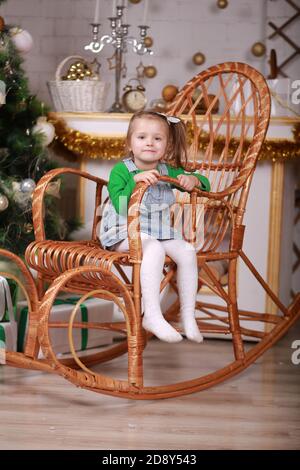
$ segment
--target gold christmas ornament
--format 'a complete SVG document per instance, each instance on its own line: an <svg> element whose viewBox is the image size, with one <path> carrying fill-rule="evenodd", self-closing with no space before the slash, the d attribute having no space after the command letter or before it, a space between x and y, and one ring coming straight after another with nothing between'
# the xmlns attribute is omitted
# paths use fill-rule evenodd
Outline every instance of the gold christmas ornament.
<svg viewBox="0 0 300 470"><path fill-rule="evenodd" d="M174 99L178 92L178 87L175 86L170 84L165 86L162 91L162 95L163 99L167 102L171 102Z"/></svg>
<svg viewBox="0 0 300 470"><path fill-rule="evenodd" d="M193 55L193 63L196 65L201 65L205 62L206 58L204 54L200 52L198 52Z"/></svg>
<svg viewBox="0 0 300 470"><path fill-rule="evenodd" d="M261 42L257 42L253 44L251 50L252 54L257 57L260 57L264 55L266 51L266 49L265 45Z"/></svg>
<svg viewBox="0 0 300 470"><path fill-rule="evenodd" d="M218 0L217 3L218 8L223 9L225 9L228 5L228 0Z"/></svg>
<svg viewBox="0 0 300 470"><path fill-rule="evenodd" d="M140 3L141 0L129 0L129 2L133 4L137 4Z"/></svg>
<svg viewBox="0 0 300 470"><path fill-rule="evenodd" d="M151 47L153 44L153 38L149 36L146 36L144 39L144 45L147 47Z"/></svg>
<svg viewBox="0 0 300 470"><path fill-rule="evenodd" d="M144 75L148 78L153 78L157 75L157 71L156 67L152 66L145 66L144 69Z"/></svg>
<svg viewBox="0 0 300 470"><path fill-rule="evenodd" d="M0 16L0 31L3 31L5 24L5 22L2 16Z"/></svg>

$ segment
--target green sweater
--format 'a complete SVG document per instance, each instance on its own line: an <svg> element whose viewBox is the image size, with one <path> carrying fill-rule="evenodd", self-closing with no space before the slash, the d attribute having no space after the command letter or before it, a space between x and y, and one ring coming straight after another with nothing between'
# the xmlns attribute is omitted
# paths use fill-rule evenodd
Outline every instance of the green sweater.
<svg viewBox="0 0 300 470"><path fill-rule="evenodd" d="M108 190L110 198L115 209L120 214L127 214L128 203L136 184L134 180L134 175L142 172L145 170L137 170L130 173L125 164L121 161L115 165L110 174L108 185ZM182 174L189 175L193 175L197 177L199 181L199 185L198 188L204 191L210 191L210 185L209 181L206 177L195 172L193 173L186 173L182 167L174 168L167 164L168 176L173 178L177 178L177 176ZM174 185L172 185L173 188L182 189ZM120 207L120 201L122 201L122 207Z"/></svg>

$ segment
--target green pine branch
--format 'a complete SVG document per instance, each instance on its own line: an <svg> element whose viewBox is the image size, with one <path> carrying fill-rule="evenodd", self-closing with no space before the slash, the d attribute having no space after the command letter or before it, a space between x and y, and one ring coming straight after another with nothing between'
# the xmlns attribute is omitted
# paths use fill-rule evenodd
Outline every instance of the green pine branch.
<svg viewBox="0 0 300 470"><path fill-rule="evenodd" d="M38 99L29 92L28 80L22 67L22 58L16 49L9 33L10 26L6 25L0 33L0 79L6 84L6 103L0 107L0 197L8 199L8 207L0 212L0 246L22 256L28 244L34 239L32 220L32 203L31 194L22 193L22 181L29 178L36 183L49 170L58 165L49 159L47 148L43 147L42 134L33 132L33 127L40 116L45 115L48 111ZM76 220L65 221L59 213L59 208L56 197L48 195L46 199L45 210L45 222L46 234L49 239L68 239L71 231L80 227L80 223ZM0 0L0 5L4 2Z"/></svg>

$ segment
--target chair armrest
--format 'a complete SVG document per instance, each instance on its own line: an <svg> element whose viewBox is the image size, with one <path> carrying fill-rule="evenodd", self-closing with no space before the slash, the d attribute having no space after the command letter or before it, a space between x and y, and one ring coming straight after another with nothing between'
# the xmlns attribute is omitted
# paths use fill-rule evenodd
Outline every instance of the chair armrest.
<svg viewBox="0 0 300 470"><path fill-rule="evenodd" d="M140 233L140 224L139 220L140 214L140 205L145 192L149 186L147 183L142 182L137 184L130 198L128 209L128 230L129 248L130 260L134 263L141 263L142 257L142 247ZM195 187L192 191L186 191L177 179L166 176L159 176L158 180L164 181L183 189L187 192L189 192L196 197L204 197L211 200L220 201L226 206L233 222L234 220L234 214L231 205L226 201L221 201L224 197L231 193L226 190L218 193L202 191Z"/></svg>
<svg viewBox="0 0 300 470"><path fill-rule="evenodd" d="M233 181L231 185L224 190L219 192L214 192L210 191L210 192L200 190L196 187L190 192L194 192L200 197L204 197L210 199L220 200L238 190L244 183L248 176L248 172L247 175L241 179L237 178ZM167 176L161 176L157 179L167 182L180 188L184 189L184 191L189 192L181 186L179 182L176 178L172 178Z"/></svg>
<svg viewBox="0 0 300 470"><path fill-rule="evenodd" d="M136 186L131 196L128 207L128 230L129 248L130 260L135 263L141 263L142 255L142 247L140 233L140 207L144 194L149 186L147 183L141 182L136 184ZM185 188L180 183L177 179L166 176L159 176L158 180L167 182L177 186L182 189L186 191ZM208 193L195 188L191 191L187 191L193 193L197 192L197 195L207 197Z"/></svg>
<svg viewBox="0 0 300 470"><path fill-rule="evenodd" d="M44 197L48 184L55 178L63 174L70 173L87 179L93 181L98 185L102 186L107 184L106 180L101 179L83 171L71 168L61 168L57 169L51 170L44 175L39 181L34 191L33 195L32 210L32 214L35 237L36 241L41 241L45 240L45 230L43 216Z"/></svg>

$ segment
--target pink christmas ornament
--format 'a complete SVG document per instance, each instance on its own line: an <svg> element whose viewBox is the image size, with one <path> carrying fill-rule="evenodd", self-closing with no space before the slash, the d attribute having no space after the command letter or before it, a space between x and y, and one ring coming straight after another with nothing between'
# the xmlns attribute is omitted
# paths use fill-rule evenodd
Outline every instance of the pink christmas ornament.
<svg viewBox="0 0 300 470"><path fill-rule="evenodd" d="M33 39L29 32L20 28L16 27L14 27L10 29L10 35L13 42L18 52L25 53L30 51L33 45Z"/></svg>

